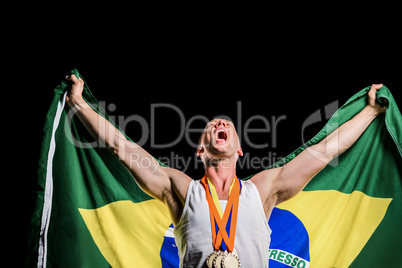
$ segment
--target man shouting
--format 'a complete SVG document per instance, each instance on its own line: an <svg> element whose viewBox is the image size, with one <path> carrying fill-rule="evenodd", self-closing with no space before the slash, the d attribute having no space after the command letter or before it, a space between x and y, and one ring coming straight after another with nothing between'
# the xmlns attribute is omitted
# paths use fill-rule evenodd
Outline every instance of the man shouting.
<svg viewBox="0 0 402 268"><path fill-rule="evenodd" d="M232 122L224 119L214 119L207 124L200 138L197 153L204 163L205 175L201 180L194 180L179 170L160 166L156 160L141 147L125 138L118 130L89 106L82 97L84 81L72 75L65 78L72 84L67 96L67 102L93 137L107 146L130 172L137 183L146 193L164 203L168 208L174 227L174 232L180 260L180 267L268 267L268 259L271 231L268 225L268 220L274 207L298 194L315 175L320 171L335 157L347 150L354 143L377 116L386 110L376 102L376 91L383 86L379 84L373 85L368 93L368 102L365 108L353 118L342 125L319 143L308 148L284 166L262 171L246 181L242 181L236 177L236 161L243 154L238 136ZM137 159L145 160L153 165L143 167L130 160L134 154Z"/></svg>

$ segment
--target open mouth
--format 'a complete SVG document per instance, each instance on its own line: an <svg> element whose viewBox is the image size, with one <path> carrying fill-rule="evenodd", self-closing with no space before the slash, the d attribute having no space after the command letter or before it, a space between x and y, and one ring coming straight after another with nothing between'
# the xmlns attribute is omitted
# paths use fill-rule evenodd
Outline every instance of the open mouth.
<svg viewBox="0 0 402 268"><path fill-rule="evenodd" d="M216 141L219 142L226 142L226 141L228 137L227 133L225 129L219 129L216 134Z"/></svg>

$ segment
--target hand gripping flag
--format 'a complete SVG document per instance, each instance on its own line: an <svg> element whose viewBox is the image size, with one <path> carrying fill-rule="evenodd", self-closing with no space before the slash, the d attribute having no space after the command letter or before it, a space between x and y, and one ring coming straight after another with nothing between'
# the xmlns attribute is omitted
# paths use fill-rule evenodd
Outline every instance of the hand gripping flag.
<svg viewBox="0 0 402 268"><path fill-rule="evenodd" d="M141 190L128 172L114 155L93 140L70 108L65 103L67 84L63 82L55 88L54 98L49 109L44 129L44 135L38 169L38 182L35 190L36 202L30 225L30 235L26 263L28 267L180 267L173 234L173 229L167 208L160 202L150 197ZM300 194L275 208L269 221L272 232L272 240L269 253L270 267L401 267L402 263L402 161L402 117L389 90L384 85L377 93L378 100L388 99L386 112L374 120L355 144L316 175ZM366 105L368 86L350 98L331 118L326 125L315 137L270 168L284 165L306 148L318 142L360 111ZM93 109L109 120L85 83L83 96ZM80 75L74 69L73 74Z"/></svg>

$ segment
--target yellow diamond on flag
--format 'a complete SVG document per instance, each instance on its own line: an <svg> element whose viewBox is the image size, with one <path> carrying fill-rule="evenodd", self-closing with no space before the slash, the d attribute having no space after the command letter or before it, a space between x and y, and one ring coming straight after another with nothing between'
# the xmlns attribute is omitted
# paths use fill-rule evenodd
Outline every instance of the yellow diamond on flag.
<svg viewBox="0 0 402 268"><path fill-rule="evenodd" d="M308 232L310 241L310 267L328 267L329 263L334 264L334 267L348 267L360 252L384 217L392 198L379 198L371 197L359 191L355 191L350 194L346 194L335 190L319 190L315 191L303 191L293 198L277 206L282 209L289 210L301 220Z"/></svg>
<svg viewBox="0 0 402 268"><path fill-rule="evenodd" d="M79 209L83 219L100 251L112 267L136 267L147 268L162 267L160 255L160 251L164 236L171 223L167 207L159 201L154 199L138 203L134 203L130 201L117 201L96 209Z"/></svg>

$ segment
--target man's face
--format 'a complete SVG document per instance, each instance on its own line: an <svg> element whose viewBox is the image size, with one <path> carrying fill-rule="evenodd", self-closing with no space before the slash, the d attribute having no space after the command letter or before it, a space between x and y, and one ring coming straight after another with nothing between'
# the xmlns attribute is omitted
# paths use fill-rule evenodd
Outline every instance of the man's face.
<svg viewBox="0 0 402 268"><path fill-rule="evenodd" d="M242 155L239 138L232 122L225 119L214 119L208 123L203 132L201 136L197 152L197 155L201 156L203 159L210 158L215 158L219 159L233 157L233 156Z"/></svg>

